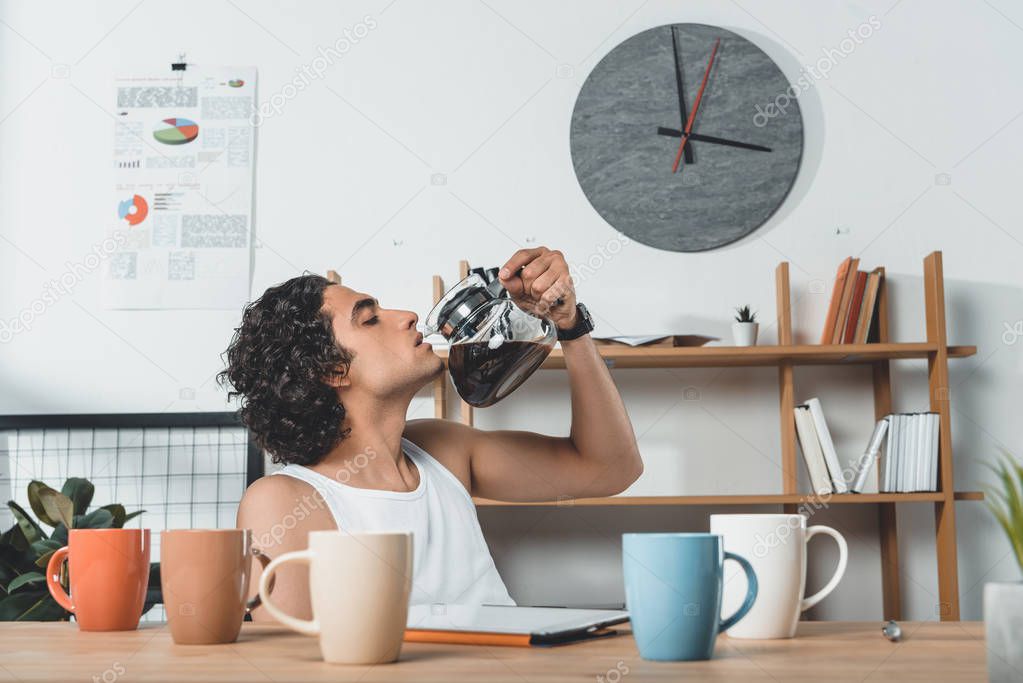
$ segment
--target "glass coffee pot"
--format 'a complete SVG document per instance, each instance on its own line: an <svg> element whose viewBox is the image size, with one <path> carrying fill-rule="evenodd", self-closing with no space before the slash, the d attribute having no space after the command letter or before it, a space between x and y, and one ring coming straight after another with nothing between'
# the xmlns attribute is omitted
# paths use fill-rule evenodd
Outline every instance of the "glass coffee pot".
<svg viewBox="0 0 1023 683"><path fill-rule="evenodd" d="M422 332L425 337L439 332L449 343L448 368L455 388L466 403L476 407L491 406L510 394L528 378L547 358L557 339L556 325L549 319L538 317L519 308L495 275L489 283L481 273L474 272L446 292L427 316Z"/></svg>

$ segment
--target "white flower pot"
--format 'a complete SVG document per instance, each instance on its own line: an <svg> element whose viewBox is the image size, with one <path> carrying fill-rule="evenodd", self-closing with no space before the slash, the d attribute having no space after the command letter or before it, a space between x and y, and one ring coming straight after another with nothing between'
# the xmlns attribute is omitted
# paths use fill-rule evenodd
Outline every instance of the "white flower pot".
<svg viewBox="0 0 1023 683"><path fill-rule="evenodd" d="M1023 582L991 582L984 585L983 601L987 656L988 674L990 683L1017 682L1023 679L1023 649L1020 645L1020 634L1023 634Z"/></svg>
<svg viewBox="0 0 1023 683"><path fill-rule="evenodd" d="M734 322L732 325L733 338L736 346L754 346L756 342L759 324L755 322Z"/></svg>

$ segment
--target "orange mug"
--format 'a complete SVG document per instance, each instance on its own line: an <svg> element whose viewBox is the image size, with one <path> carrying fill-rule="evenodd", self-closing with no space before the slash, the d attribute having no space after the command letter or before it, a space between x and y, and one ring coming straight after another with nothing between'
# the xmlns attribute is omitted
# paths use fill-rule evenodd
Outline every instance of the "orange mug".
<svg viewBox="0 0 1023 683"><path fill-rule="evenodd" d="M71 529L68 544L54 552L47 565L46 581L51 595L65 609L74 614L82 631L119 631L136 629L141 616L149 581L150 559L150 529ZM68 563L70 596L59 582L61 566L66 559Z"/></svg>
<svg viewBox="0 0 1023 683"><path fill-rule="evenodd" d="M166 615L174 642L180 644L206 644L229 643L236 641L245 615L260 605L259 595L247 600L253 558L257 559L265 569L271 560L254 546L251 529L176 529L161 531L161 585Z"/></svg>

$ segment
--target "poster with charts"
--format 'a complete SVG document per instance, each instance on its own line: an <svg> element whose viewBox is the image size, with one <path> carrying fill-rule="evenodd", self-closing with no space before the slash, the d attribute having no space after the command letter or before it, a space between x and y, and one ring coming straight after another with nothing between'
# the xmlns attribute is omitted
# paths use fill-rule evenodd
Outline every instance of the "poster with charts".
<svg viewBox="0 0 1023 683"><path fill-rule="evenodd" d="M252 222L255 145L256 67L207 67L189 64L185 70L175 71L168 63L165 74L117 77L112 162L116 189L106 214L107 238L103 243L103 307L121 309L239 309L248 301L253 228Z"/></svg>

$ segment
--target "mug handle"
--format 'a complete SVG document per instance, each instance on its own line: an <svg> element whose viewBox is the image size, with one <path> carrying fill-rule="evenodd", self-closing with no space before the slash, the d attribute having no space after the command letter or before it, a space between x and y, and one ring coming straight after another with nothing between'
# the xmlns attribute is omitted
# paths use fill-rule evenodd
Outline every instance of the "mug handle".
<svg viewBox="0 0 1023 683"><path fill-rule="evenodd" d="M66 560L69 550L69 546L64 546L54 552L47 563L46 578L47 586L51 595L58 604L68 612L74 613L74 608L69 595L60 583L59 577L62 563Z"/></svg>
<svg viewBox="0 0 1023 683"><path fill-rule="evenodd" d="M270 601L270 585L277 567L285 563L294 561L308 564L313 559L313 551L305 550L286 553L269 562L260 575L258 596L261 600L262 606L275 618L284 625L302 634L314 636L319 635L320 631L319 621L315 619L305 620L288 615Z"/></svg>
<svg viewBox="0 0 1023 683"><path fill-rule="evenodd" d="M255 547L252 547L252 555L261 563L262 571L265 571L271 560L271 558ZM255 596L246 603L245 610L248 613L260 606L263 603L257 591ZM273 591L274 581L272 576L269 587L269 591Z"/></svg>
<svg viewBox="0 0 1023 683"><path fill-rule="evenodd" d="M724 553L726 561L730 559L739 563L746 575L748 586L746 596L743 603L735 613L725 620L721 621L718 628L719 632L725 631L733 626L747 614L754 604L758 593L758 583L756 575L750 563L742 556L727 551Z"/></svg>
<svg viewBox="0 0 1023 683"><path fill-rule="evenodd" d="M839 549L839 560L834 575L824 587L812 596L803 599L800 606L800 611L804 611L814 606L834 590L844 575L847 566L848 552L847 542L839 532L829 526L817 525L808 528L805 536L807 543L814 535L823 534L831 536L837 542Z"/></svg>

